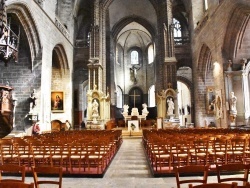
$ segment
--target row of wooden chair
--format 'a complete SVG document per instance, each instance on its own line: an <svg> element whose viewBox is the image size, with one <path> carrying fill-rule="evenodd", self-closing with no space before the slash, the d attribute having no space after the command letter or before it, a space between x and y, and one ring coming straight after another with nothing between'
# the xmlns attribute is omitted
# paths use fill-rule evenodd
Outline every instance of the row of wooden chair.
<svg viewBox="0 0 250 188"><path fill-rule="evenodd" d="M89 139L91 136L84 140L82 139L74 140L72 134L65 136L61 139L61 134L57 134L57 140L53 137L47 135L36 138L30 138L0 139L1 164L7 164L11 163L21 165L26 165L27 167L44 165L57 166L61 166L71 173L75 172L73 168L78 168L79 173L83 167L84 173L87 168L87 173L93 173L91 168L96 168L97 172L95 173L102 173L109 164L122 143L122 140L120 136L114 136L111 131L107 132L104 132L108 134L102 134L99 130L96 136L99 139ZM86 131L86 135L90 132ZM83 135L83 132L80 133Z"/></svg>
<svg viewBox="0 0 250 188"><path fill-rule="evenodd" d="M250 155L250 140L248 136L244 135L193 135L195 134L179 135L159 134L152 131L148 131L143 133L143 142L146 153L153 170L158 173L165 173L167 168L168 172L172 172L173 167L186 165L193 164L199 165L200 164L204 165L208 164L213 165L219 164L236 163L249 163Z"/></svg>
<svg viewBox="0 0 250 188"><path fill-rule="evenodd" d="M212 187L216 187L216 185L219 187L225 188L227 187L234 186L242 188L250 188L250 185L248 180L250 165L240 164L224 164L222 165L216 165L217 178L218 182L218 183L209 184ZM204 184L198 186L197 187L210 187L208 186L203 185L207 184L208 177L209 173L209 165L187 165L189 166L175 167L175 174L177 186L177 188L179 188L184 184L189 184L189 187L196 187L194 184L196 185L198 184ZM230 173L230 174L234 173L238 173L238 176L232 176L228 177L226 176L222 176L224 173L224 175ZM204 176L200 179L199 177L200 175ZM196 175L192 177L189 177L193 175ZM234 182L234 184L228 184L231 183ZM188 175L188 177L185 176Z"/></svg>
<svg viewBox="0 0 250 188"><path fill-rule="evenodd" d="M9 188L32 188L36 187L34 188L39 188L39 185L44 184L56 185L60 188L62 187L62 183L63 171L62 167L41 166L37 167L32 167L32 171L34 182L35 183L25 183L25 178L26 170L25 166L22 166L10 164L6 164L4 165L0 165L0 187ZM48 175L56 175L58 179L59 180L47 180L43 178L41 181L38 177L41 175L41 176ZM4 176L3 178L4 173L7 173L7 175L13 174L16 175L21 174L21 175L20 179L16 178L9 178L9 176Z"/></svg>

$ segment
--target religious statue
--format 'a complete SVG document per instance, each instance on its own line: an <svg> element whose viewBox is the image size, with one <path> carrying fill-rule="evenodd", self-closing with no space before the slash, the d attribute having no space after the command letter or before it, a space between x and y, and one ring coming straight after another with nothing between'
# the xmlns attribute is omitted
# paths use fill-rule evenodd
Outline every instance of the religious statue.
<svg viewBox="0 0 250 188"><path fill-rule="evenodd" d="M132 68L130 68L130 72L131 80L132 81L135 83L137 83L137 71L141 68L139 67L132 66Z"/></svg>
<svg viewBox="0 0 250 188"><path fill-rule="evenodd" d="M228 60L228 65L227 69L228 71L232 71L232 61L230 60Z"/></svg>
<svg viewBox="0 0 250 188"><path fill-rule="evenodd" d="M236 104L237 100L237 98L234 94L234 92L231 92L230 101L230 113L235 114L237 114Z"/></svg>
<svg viewBox="0 0 250 188"><path fill-rule="evenodd" d="M96 100L95 98L92 104L92 116L98 116L99 114L98 108L99 106L98 102Z"/></svg>
<svg viewBox="0 0 250 188"><path fill-rule="evenodd" d="M171 97L168 99L167 98L168 107L167 111L167 115L172 116L170 115L174 115L174 113L173 113L175 108L174 105L174 103Z"/></svg>
<svg viewBox="0 0 250 188"><path fill-rule="evenodd" d="M145 102L143 105L142 103L143 111L142 109L142 114L148 114L147 105Z"/></svg>
<svg viewBox="0 0 250 188"><path fill-rule="evenodd" d="M30 107L30 114L32 112L36 105L36 99L37 101L35 89L33 89L33 91L30 95L29 99Z"/></svg>
<svg viewBox="0 0 250 188"><path fill-rule="evenodd" d="M245 58L243 58L241 62L242 66L242 70L245 70L247 62L247 59Z"/></svg>
<svg viewBox="0 0 250 188"><path fill-rule="evenodd" d="M126 103L123 107L123 114L128 114L128 111L129 107Z"/></svg>

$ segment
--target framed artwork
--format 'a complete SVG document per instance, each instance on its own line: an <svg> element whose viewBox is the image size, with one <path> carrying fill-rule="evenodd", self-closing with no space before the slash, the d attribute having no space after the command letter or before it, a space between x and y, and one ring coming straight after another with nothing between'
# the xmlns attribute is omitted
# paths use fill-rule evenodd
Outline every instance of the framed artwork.
<svg viewBox="0 0 250 188"><path fill-rule="evenodd" d="M215 94L214 87L212 86L208 86L206 90L206 108L207 114L215 114Z"/></svg>
<svg viewBox="0 0 250 188"><path fill-rule="evenodd" d="M54 112L63 112L64 110L64 92L62 91L52 91L51 94L51 111Z"/></svg>
<svg viewBox="0 0 250 188"><path fill-rule="evenodd" d="M222 99L221 90L217 90L215 91L216 101L215 99L216 103L216 118L218 119L223 118L222 103Z"/></svg>

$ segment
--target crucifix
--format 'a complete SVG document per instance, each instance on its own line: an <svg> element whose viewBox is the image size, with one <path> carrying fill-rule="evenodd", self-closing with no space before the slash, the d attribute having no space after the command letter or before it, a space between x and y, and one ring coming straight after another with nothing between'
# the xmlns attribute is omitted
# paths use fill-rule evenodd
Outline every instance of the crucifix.
<svg viewBox="0 0 250 188"><path fill-rule="evenodd" d="M136 95L136 91L134 89L134 93L132 95L128 95L132 97L133 97L134 103L134 108L135 106L135 97L140 97L140 95Z"/></svg>

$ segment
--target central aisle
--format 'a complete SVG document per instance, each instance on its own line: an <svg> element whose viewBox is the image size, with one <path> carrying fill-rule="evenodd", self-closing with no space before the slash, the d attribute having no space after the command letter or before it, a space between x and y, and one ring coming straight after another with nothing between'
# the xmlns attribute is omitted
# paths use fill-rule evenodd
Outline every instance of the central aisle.
<svg viewBox="0 0 250 188"><path fill-rule="evenodd" d="M175 178L172 177L167 179L165 178L154 178L151 174L150 169L147 162L142 144L142 138L140 137L137 138L133 137L127 137L123 139L121 147L112 162L103 178L88 178L82 179L82 186L86 187L99 188L127 188L125 187L134 188L170 188L175 187ZM78 179L73 187L76 188L81 187L79 184ZM67 185L66 177L63 181Z"/></svg>
<svg viewBox="0 0 250 188"><path fill-rule="evenodd" d="M123 143L122 143L121 147L113 160L104 177L105 178L129 178L133 177L142 178L147 178L152 177L144 152L142 145L142 139L140 138L135 138L131 138L123 139Z"/></svg>

